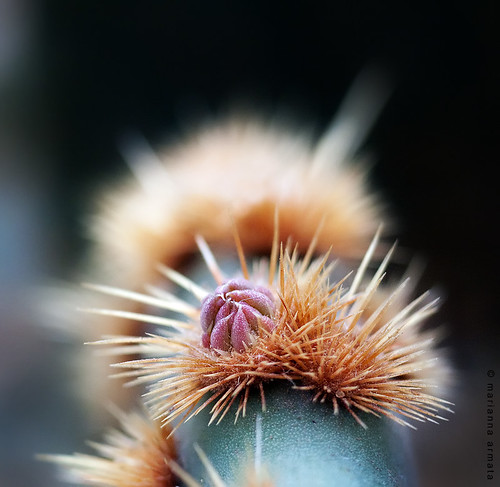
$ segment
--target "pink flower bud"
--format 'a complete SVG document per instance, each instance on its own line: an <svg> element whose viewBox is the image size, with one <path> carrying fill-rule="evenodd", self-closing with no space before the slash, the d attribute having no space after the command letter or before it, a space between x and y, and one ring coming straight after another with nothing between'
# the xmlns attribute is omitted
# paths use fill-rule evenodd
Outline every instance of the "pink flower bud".
<svg viewBox="0 0 500 487"><path fill-rule="evenodd" d="M242 353L246 347L250 347L258 335L260 326L271 332L275 325L272 318L275 311L275 301L272 292L263 286L257 286L244 279L232 279L217 288L213 294L207 296L202 303L200 315L200 322L202 329L202 343L204 347L225 351L229 351L233 349Z"/></svg>

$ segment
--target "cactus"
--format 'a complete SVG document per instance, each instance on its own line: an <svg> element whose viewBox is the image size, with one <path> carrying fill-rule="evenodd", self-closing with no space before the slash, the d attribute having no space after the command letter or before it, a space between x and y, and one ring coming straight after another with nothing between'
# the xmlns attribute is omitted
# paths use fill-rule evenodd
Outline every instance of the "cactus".
<svg viewBox="0 0 500 487"><path fill-rule="evenodd" d="M118 309L104 306L86 309L105 323L114 323L114 336L98 340L92 332L84 340L106 347L116 358L117 377L136 385L149 384L145 397L147 412L143 418L122 414L123 433L114 432L97 450L100 456L53 456L49 458L67 467L78 483L111 487L134 485L169 487L181 482L190 487L198 485L231 486L242 485L381 486L412 485L416 483L407 436L415 421L441 421L440 411L451 411L448 403L429 389L440 381L446 362L436 368L433 331L422 331L422 322L436 310L436 301L430 301L427 294L410 300L407 279L394 286L382 284L393 248L371 275L370 262L380 256L379 230L369 246L365 236L374 232L379 210L374 198L365 194L356 172L345 169L343 160L351 156L354 133L340 143L337 123L313 150L301 141L295 154L293 137L280 147L271 136L272 156L296 155L296 161L287 168L282 157L275 167L268 166L267 153L257 150L256 167L241 166L220 196L220 178L234 154L231 136L253 150L254 137L266 149L270 140L253 125L242 125L225 141L216 130L193 145L172 151L174 156L195 161L192 166L177 167L178 186L167 179L163 168L142 166L138 172L145 193L129 194L102 214L100 244L93 262L114 263L116 269L130 268L113 277L114 285L93 284L86 287L114 299ZM180 257L193 254L195 241L207 272L192 264L185 275L179 271ZM220 153L220 167L201 167L193 154L205 149L208 160ZM362 258L354 275L342 273L346 257ZM150 287L146 293L137 290L149 281L158 279L157 270L171 285ZM232 253L227 246L232 233L240 267L226 265ZM267 255L248 262L245 253L262 254ZM324 166L328 157L335 161L334 172ZM164 195L161 181L168 182L169 196ZM222 215L225 206L233 213L229 220ZM332 259L330 243L342 259ZM204 237L217 247L217 259ZM197 178L192 178L194 168L203 169ZM156 325L161 331L143 333ZM109 228L121 229L111 236Z"/></svg>

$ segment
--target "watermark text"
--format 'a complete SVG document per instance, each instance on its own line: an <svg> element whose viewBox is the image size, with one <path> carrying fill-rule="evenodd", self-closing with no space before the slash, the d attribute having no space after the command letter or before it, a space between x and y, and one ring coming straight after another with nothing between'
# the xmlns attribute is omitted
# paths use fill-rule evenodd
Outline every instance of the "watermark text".
<svg viewBox="0 0 500 487"><path fill-rule="evenodd" d="M486 372L489 379L486 385L486 476L487 480L493 480L495 476L494 459L494 440L495 422L494 418L495 414L495 402L494 397L495 391L493 379L495 376L495 371L490 369Z"/></svg>

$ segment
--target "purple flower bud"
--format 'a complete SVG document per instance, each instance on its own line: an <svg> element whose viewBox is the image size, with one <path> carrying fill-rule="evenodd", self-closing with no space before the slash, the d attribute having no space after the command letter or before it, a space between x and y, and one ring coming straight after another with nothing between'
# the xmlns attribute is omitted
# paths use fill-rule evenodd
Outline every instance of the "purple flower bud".
<svg viewBox="0 0 500 487"><path fill-rule="evenodd" d="M275 327L275 323L272 318L275 312L275 301L272 292L263 286L256 286L244 279L233 279L217 287L214 293L206 297L202 303L200 315L200 321L202 329L202 345L208 348L226 351L234 350L242 352L253 344L259 333L260 326L269 331Z"/></svg>

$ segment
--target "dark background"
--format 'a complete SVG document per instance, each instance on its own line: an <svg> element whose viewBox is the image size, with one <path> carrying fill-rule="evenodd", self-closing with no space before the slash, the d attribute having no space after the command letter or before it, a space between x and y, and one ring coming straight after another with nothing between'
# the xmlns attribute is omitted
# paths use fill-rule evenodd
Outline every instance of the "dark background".
<svg viewBox="0 0 500 487"><path fill-rule="evenodd" d="M58 414L67 398L53 386L61 365L54 356L58 349L34 323L37 318L25 310L25 289L49 276L61 278L69 276L85 244L81 222L90 190L124 169L116 142L126 130L140 130L155 146L179 132L183 122L198 113L217 113L234 102L244 101L268 111L287 109L298 120L324 129L356 75L369 64L384 70L393 83L394 92L366 144L377 158L372 171L372 184L383 192L399 221L400 244L423 255L427 264L421 288L437 285L446 297L439 318L450 330L446 341L457 367L456 414L448 424L424 426L414 434L423 486L455 486L486 485L486 385L490 368L500 374L496 314L498 288L497 200L496 169L499 150L498 8L494 2L396 2L132 1L72 1L15 2L3 0L0 7L14 34L21 32L22 43L0 74L0 139L2 206L2 298L3 312L0 384L0 427L9 434L0 441L1 486L53 485L50 468L31 463L33 451L71 451L79 448L80 432L74 418ZM500 459L500 442L495 454Z"/></svg>

